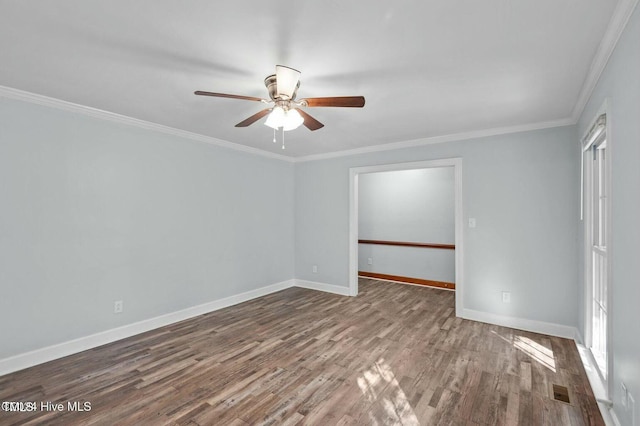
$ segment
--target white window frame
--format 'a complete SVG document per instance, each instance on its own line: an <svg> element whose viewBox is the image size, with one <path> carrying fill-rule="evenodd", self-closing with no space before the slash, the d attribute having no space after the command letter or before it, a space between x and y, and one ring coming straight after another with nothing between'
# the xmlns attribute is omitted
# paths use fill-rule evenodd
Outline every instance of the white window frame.
<svg viewBox="0 0 640 426"><path fill-rule="evenodd" d="M585 344L593 366L596 370L600 379L607 398L613 393L611 387L613 382L610 378L613 371L612 342L612 320L613 316L612 301L612 254L611 219L612 215L611 174L612 143L610 117L607 113L609 102L605 101L582 140L581 146L582 152L582 186L581 219L583 219L584 241L584 266L583 274L584 284ZM593 311L593 281L592 277L593 263L592 249L593 233L591 201L593 197L593 192L591 174L591 164L589 151L594 143L597 143L606 139L605 174L605 187L607 216L605 220L606 232L605 236L606 240L605 244L607 253L606 260L607 301L606 348L606 372L601 371L590 349L593 342L593 325L592 321ZM598 121L603 114L606 118L604 126L598 130Z"/></svg>

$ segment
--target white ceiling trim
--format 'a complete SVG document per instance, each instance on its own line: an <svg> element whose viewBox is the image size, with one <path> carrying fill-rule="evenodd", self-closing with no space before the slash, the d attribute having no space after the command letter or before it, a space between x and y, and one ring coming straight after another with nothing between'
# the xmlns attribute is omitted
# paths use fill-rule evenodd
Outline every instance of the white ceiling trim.
<svg viewBox="0 0 640 426"><path fill-rule="evenodd" d="M132 126L231 149L289 162L298 162L313 161L359 154L392 150L431 144L465 140L484 137L564 126L575 124L575 121L570 118L552 121L515 126L482 130L411 140L353 149L299 157L293 157L277 154L203 135L126 116L29 92L0 85L0 97L22 101L84 115L90 117Z"/></svg>
<svg viewBox="0 0 640 426"><path fill-rule="evenodd" d="M322 160L332 158L368 153L387 151L433 144L467 140L529 131L550 128L574 125L575 121L570 118L558 120L506 127L472 131L460 133L411 140L353 149L313 155L305 156L296 158L294 162L301 162Z"/></svg>
<svg viewBox="0 0 640 426"><path fill-rule="evenodd" d="M61 100L4 86L0 86L0 97L22 101L53 108L69 112L76 113L95 118L127 125L171 135L226 148L249 153L269 158L292 162L294 161L292 157L276 154L255 148L242 145L207 136L183 130L142 120L119 114Z"/></svg>
<svg viewBox="0 0 640 426"><path fill-rule="evenodd" d="M619 0L594 57L578 98L572 112L572 118L575 124L579 119L600 77L606 66L611 55L633 12L638 4L639 0Z"/></svg>

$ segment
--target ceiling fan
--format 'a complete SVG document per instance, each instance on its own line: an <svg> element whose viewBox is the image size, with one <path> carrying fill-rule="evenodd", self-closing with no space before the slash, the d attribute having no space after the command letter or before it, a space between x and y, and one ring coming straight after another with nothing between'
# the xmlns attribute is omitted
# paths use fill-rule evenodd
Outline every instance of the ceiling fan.
<svg viewBox="0 0 640 426"><path fill-rule="evenodd" d="M269 116L264 124L276 130L280 128L284 132L298 127L302 124L312 131L322 128L323 124L301 109L307 107L342 107L363 108L366 99L362 96L328 97L307 98L296 100L297 91L300 85L300 76L301 72L289 67L276 65L276 73L265 78L264 82L269 94L270 100L255 97L202 91L196 91L195 95L199 95L255 101L271 105L235 125L235 127L247 127L267 115Z"/></svg>

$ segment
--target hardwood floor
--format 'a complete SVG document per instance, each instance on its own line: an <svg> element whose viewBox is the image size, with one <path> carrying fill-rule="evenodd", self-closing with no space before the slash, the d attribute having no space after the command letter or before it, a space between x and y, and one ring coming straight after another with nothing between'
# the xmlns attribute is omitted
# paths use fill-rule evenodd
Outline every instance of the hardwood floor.
<svg viewBox="0 0 640 426"><path fill-rule="evenodd" d="M0 401L37 402L37 411L22 413L0 411L0 425L25 424L132 424L217 425L292 424L345 425L351 424L464 425L604 425L573 341L460 319L454 316L454 293L446 290L360 279L360 295L353 298L296 288L290 289L22 371L0 377ZM552 400L552 384L568 387L570 404ZM90 402L91 411L68 411L67 402ZM41 411L41 402L63 403L63 412Z"/></svg>

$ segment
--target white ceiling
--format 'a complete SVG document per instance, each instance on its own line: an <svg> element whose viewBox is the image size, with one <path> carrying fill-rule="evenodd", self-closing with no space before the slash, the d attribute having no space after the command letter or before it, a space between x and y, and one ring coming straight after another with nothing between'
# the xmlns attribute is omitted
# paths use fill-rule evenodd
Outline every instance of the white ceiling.
<svg viewBox="0 0 640 426"><path fill-rule="evenodd" d="M233 2L156 0L59 0L55 1L3 0L0 4L0 85L6 86L288 156L297 157L494 128L540 126L570 122L596 54L618 0L410 0L394 2L375 0L286 1L242 0ZM366 98L365 108L310 108L306 110L326 126L312 133L303 127L286 133L286 151L272 143L272 130L258 122L247 128L234 128L235 124L263 108L261 103L192 95L195 89L268 98L262 79L274 72L276 63L302 70L299 97L362 95Z"/></svg>

